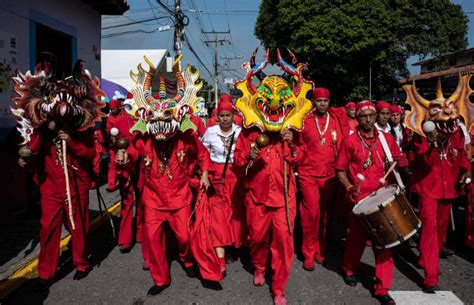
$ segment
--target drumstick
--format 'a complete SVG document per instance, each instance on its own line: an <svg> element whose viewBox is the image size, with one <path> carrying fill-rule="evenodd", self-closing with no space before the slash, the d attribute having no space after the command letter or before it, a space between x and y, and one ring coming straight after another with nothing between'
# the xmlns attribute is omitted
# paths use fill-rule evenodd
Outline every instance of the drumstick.
<svg viewBox="0 0 474 305"><path fill-rule="evenodd" d="M454 232L456 230L454 220L453 210L452 205L450 209L450 213L451 227Z"/></svg>
<svg viewBox="0 0 474 305"><path fill-rule="evenodd" d="M356 187L356 190L358 194L360 190L360 186L363 180L364 182L365 178L361 173L358 173L356 176L358 180Z"/></svg>
<svg viewBox="0 0 474 305"><path fill-rule="evenodd" d="M392 164L387 171L383 177L379 180L382 185L384 185L386 181L386 179L390 173L394 170L397 163L398 162L393 162Z"/></svg>

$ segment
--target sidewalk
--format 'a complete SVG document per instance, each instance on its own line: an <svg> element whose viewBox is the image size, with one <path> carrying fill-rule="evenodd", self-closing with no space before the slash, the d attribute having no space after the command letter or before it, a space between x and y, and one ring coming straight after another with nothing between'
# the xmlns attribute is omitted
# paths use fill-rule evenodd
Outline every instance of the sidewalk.
<svg viewBox="0 0 474 305"><path fill-rule="evenodd" d="M0 220L0 300L9 293L28 279L36 275L37 260L39 253L39 227L40 229L39 217L29 217L13 217L10 219ZM91 190L89 195L90 201L90 227L92 231L104 221L108 221L107 217L101 217L96 190ZM110 193L105 191L106 185L100 187L100 192L105 202L107 209L114 215L120 211L120 206L118 202L121 199L118 191ZM63 226L62 230L61 253L67 246L70 236L67 230Z"/></svg>

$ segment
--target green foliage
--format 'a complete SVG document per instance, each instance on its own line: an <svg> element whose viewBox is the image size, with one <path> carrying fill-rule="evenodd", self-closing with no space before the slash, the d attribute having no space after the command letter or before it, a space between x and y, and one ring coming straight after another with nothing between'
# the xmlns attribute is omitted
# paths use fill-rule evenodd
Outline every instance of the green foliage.
<svg viewBox="0 0 474 305"><path fill-rule="evenodd" d="M305 0L299 1L289 0L262 0L254 34L272 51L271 61L275 61L275 49L291 49L297 56L299 61L309 63L307 77L315 81L316 86L325 86L331 89L334 99L368 99L369 67L372 66L372 97L376 98L390 93L397 85L397 79L407 76L406 60L414 54L423 58L427 56L437 56L462 49L467 46L467 18L459 5L452 4L449 0Z"/></svg>

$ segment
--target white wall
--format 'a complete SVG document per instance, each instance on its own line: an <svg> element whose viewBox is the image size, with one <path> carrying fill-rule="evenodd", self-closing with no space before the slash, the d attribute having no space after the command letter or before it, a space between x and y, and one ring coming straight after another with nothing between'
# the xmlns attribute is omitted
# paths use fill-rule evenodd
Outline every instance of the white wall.
<svg viewBox="0 0 474 305"><path fill-rule="evenodd" d="M0 0L0 32L6 32L16 35L17 51L17 67L20 71L25 72L30 69L31 64L30 61L30 20L41 23L49 27L59 31L64 32L76 38L77 46L77 57L86 60L85 66L93 75L97 75L100 79L101 69L100 60L101 38L101 18L100 13L94 10L90 6L78 0ZM0 97L0 129L11 128L16 124L8 110L11 100L3 93ZM5 135L5 130L0 130L0 142L3 142ZM100 57L96 58L95 53Z"/></svg>

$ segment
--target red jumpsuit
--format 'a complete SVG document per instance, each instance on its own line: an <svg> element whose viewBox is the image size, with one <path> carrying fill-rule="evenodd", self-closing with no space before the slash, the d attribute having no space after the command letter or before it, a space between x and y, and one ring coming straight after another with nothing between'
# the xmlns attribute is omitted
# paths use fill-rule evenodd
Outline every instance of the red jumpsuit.
<svg viewBox="0 0 474 305"><path fill-rule="evenodd" d="M133 203L135 200L137 190L137 178L138 172L136 168L129 171L116 170L115 152L111 148L110 152L109 177L108 189L113 189L118 178L119 191L121 196L121 220L118 241L119 246L123 246L127 247L132 245L133 241ZM109 135L110 135L110 130L114 127L120 131L116 137L117 140L121 138L127 138L129 142L133 140L133 134L130 133L130 129L135 123L135 121L126 111L122 110L117 116L110 115L108 119L106 128ZM141 233L143 209L139 200L136 200L136 215L137 235L136 240L141 241Z"/></svg>
<svg viewBox="0 0 474 305"><path fill-rule="evenodd" d="M356 132L347 137L343 140L341 148L335 162L334 167L337 171L344 171L348 170L348 177L353 185L357 185L357 174L360 173L366 178L360 185L360 195L357 200L359 201L374 191L381 187L379 179L383 177L387 168L386 157L378 136L379 131L374 127L376 143L372 150L372 158L373 164L365 169L363 169L363 164L367 160L369 152L367 148L362 144L361 140ZM354 275L357 270L368 239L368 235L360 225L359 220L351 213L349 219L346 241L346 245L342 267L343 271L348 275ZM375 276L374 295L386 295L391 286L394 266L390 249L379 249L373 248L375 259ZM400 150L392 135L384 133L385 138L391 152L394 157L400 156ZM364 133L360 132L363 138ZM368 144L370 140L366 139Z"/></svg>
<svg viewBox="0 0 474 305"><path fill-rule="evenodd" d="M135 139L134 143L128 149L129 157L132 165L141 156L150 163L144 169L143 178L144 182L142 197L145 213L144 230L149 247L148 252L151 275L156 286L170 285L170 276L166 248L164 227L167 222L178 240L179 255L181 260L187 268L193 265L192 256L189 246L189 240L188 221L191 215L191 205L193 197L189 184L191 178L189 173L190 163L197 159L202 171L209 171L212 167L208 151L201 143L195 134L179 133L166 142L158 142L149 136ZM163 153L168 150L169 160L168 165L159 152Z"/></svg>
<svg viewBox="0 0 474 305"><path fill-rule="evenodd" d="M474 183L471 182L469 187L467 204L466 213L466 245L471 248L474 248ZM471 152L474 151L474 128L470 130L471 142ZM471 171L474 175L474 167L471 158Z"/></svg>
<svg viewBox="0 0 474 305"><path fill-rule="evenodd" d="M320 263L324 262L327 239L327 233L329 228L329 224L334 207L338 184L333 165L335 159L343 138L347 133L341 126L336 116L328 111L329 120L326 132L323 132L327 117L311 113L305 118L302 139L306 153L306 157L298 168L298 173L300 188L302 195L302 201L300 207L300 213L303 237L302 246L302 252L305 259L313 259ZM321 131L323 135L319 134L316 124L317 119Z"/></svg>
<svg viewBox="0 0 474 305"><path fill-rule="evenodd" d="M90 129L82 132L70 133L70 139L67 143L67 160L74 222L75 226L74 231L70 226L67 207L65 203L67 198L64 170L56 151L56 147L53 140L58 133L44 129L34 131L31 141L28 145L41 164L35 174L35 180L39 186L41 194L41 203L42 213L40 221L41 225L40 234L40 251L38 267L38 274L40 278L47 280L54 279L58 265L61 234L61 229L63 222L71 234L73 263L78 271L86 271L91 267L87 259L87 251L86 240L89 227L89 191L91 184L91 176L93 175L92 162L96 152L94 142L94 130Z"/></svg>
<svg viewBox="0 0 474 305"><path fill-rule="evenodd" d="M464 148L464 139L461 130L451 136L445 145L439 144L437 148L431 146L425 138L414 134L414 175L413 179L414 187L420 198L420 216L422 223L420 242L419 246L420 254L420 265L424 267L425 276L424 285L428 287L438 285L439 269L439 252L444 247L449 221L452 201L460 195L460 176L471 169Z"/></svg>
<svg viewBox="0 0 474 305"><path fill-rule="evenodd" d="M190 119L192 123L196 126L197 130L196 130L199 137L201 138L204 134L206 130L206 126L205 126L203 121L197 116L193 114L190 114Z"/></svg>
<svg viewBox="0 0 474 305"><path fill-rule="evenodd" d="M250 162L250 147L259 134L258 129L242 130L237 141L235 153L235 165L247 171L245 180L247 191L245 198L247 217L247 223L249 231L249 243L252 262L257 271L264 272L271 251L272 285L272 291L274 295L283 295L285 286L288 279L294 255L294 246L293 235L289 233L285 204L283 177L284 159L288 164L288 199L290 219L293 233L294 222L296 211L296 185L293 166L304 158L304 151L297 145L290 149L286 144L282 143L280 134L269 134L270 144L262 149L256 159Z"/></svg>

